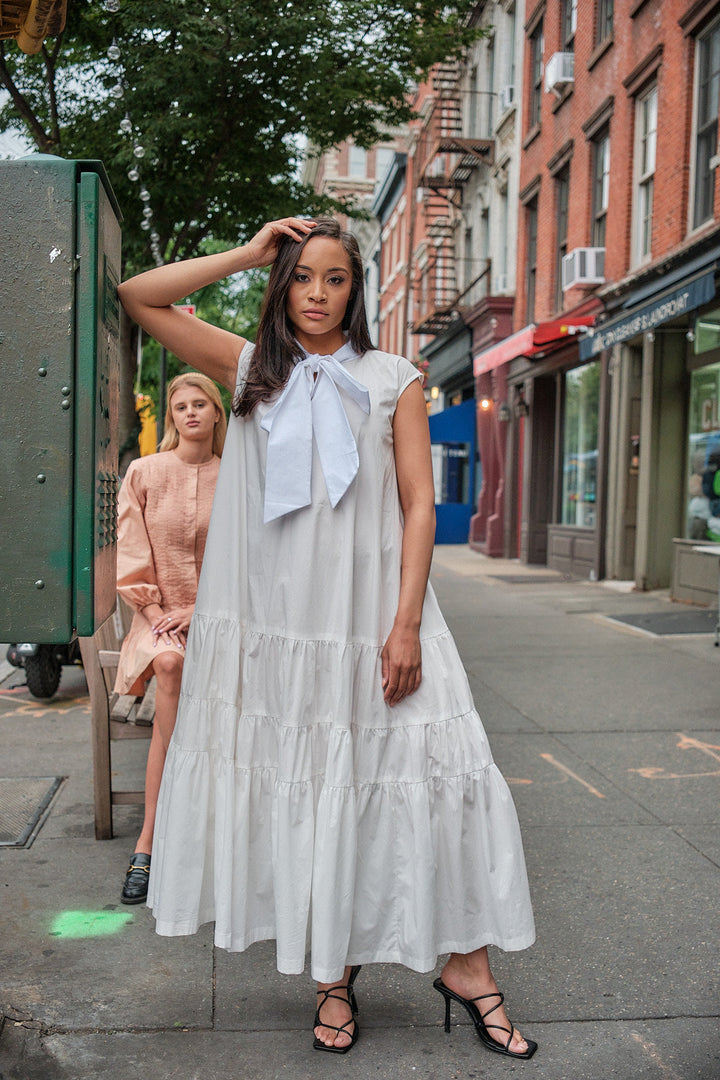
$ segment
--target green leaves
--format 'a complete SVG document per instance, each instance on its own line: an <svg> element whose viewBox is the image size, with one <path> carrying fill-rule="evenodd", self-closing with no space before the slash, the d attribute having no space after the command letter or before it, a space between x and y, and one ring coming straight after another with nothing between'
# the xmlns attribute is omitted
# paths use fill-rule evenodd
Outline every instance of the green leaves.
<svg viewBox="0 0 720 1080"><path fill-rule="evenodd" d="M379 3L368 0L245 0L157 0L149 5L123 0L116 15L94 0L73 0L63 39L47 41L42 53L30 58L8 45L0 56L0 80L14 94L0 110L0 123L23 127L40 150L70 157L103 159L123 211L125 258L133 271L153 264L147 232L140 229L139 182L127 178L135 165L148 192L160 249L167 260L190 256L208 236L232 244L252 234L263 221L289 213L313 213L322 208L315 194L301 186L297 166L306 139L322 150L348 138L369 147L384 130L409 118L408 89L434 62L460 52L477 33L466 26L473 3L468 0L446 9L424 0ZM134 126L130 136L119 131L119 124L127 114ZM145 148L141 163L133 155L133 145ZM107 55L113 43L121 53L117 61Z"/></svg>

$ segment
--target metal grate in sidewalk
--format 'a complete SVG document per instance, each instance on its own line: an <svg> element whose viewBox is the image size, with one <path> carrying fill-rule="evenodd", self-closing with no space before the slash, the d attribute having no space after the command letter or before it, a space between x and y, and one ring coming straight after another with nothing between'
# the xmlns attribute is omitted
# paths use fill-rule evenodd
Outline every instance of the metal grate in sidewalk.
<svg viewBox="0 0 720 1080"><path fill-rule="evenodd" d="M606 617L611 621L619 622L658 636L673 635L707 634L715 631L718 618L718 611L710 609L673 610L672 611L623 614L615 614Z"/></svg>
<svg viewBox="0 0 720 1080"><path fill-rule="evenodd" d="M18 847L29 846L42 823L44 814L65 777L20 777L18 778L0 778L0 846L11 846Z"/></svg>

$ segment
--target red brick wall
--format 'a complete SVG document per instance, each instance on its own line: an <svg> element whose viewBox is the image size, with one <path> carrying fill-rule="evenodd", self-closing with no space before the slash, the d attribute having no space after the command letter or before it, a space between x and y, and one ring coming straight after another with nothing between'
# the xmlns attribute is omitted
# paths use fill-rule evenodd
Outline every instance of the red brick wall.
<svg viewBox="0 0 720 1080"><path fill-rule="evenodd" d="M694 36L685 36L678 20L694 5L685 0L615 0L612 43L603 50L595 45L595 4L580 0L575 45L575 80L571 91L560 102L553 92L542 92L540 131L528 142L528 108L530 89L530 49L525 49L523 136L520 179L521 195L539 176L538 263L534 322L558 315L555 303L556 225L555 185L548 165L572 139L567 250L592 245L592 146L583 128L609 97L615 99L609 122L610 142L610 193L606 232L605 282L618 281L633 271L631 239L636 95L655 79L658 87L658 125L652 232L651 263L659 260L687 241L693 98ZM526 214L521 208L518 251L519 265L515 328L525 326L527 237ZM556 51L562 51L559 0L549 0L544 6L544 65ZM594 290L576 288L565 292L561 310L568 311L583 303ZM644 70L651 78L644 80L640 69L647 59L660 57L653 75L652 63ZM709 19L720 14L720 3L706 5ZM529 8L526 26L531 25L539 6Z"/></svg>

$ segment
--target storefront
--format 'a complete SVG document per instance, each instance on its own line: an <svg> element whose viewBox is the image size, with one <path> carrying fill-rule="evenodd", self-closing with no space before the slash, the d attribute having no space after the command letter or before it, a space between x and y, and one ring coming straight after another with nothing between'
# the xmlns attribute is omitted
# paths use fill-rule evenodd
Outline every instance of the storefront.
<svg viewBox="0 0 720 1080"><path fill-rule="evenodd" d="M674 598L704 603L713 602L717 594L717 561L694 551L697 545L720 539L720 521L713 520L720 501L714 503L712 470L720 441L718 406L720 390L720 312L715 301L715 266L720 250L711 249L626 292L621 306L579 344L579 356L587 365L605 358L609 372L606 553L605 577L632 581L641 589L671 587Z"/></svg>
<svg viewBox="0 0 720 1080"><path fill-rule="evenodd" d="M423 347L422 355L429 363L427 381L431 394L431 413L459 404L474 396L470 334L464 322L458 317L446 330L436 336L431 343Z"/></svg>
<svg viewBox="0 0 720 1080"><path fill-rule="evenodd" d="M575 575L595 576L599 573L601 520L598 512L599 464L602 452L602 362L579 365L578 341L594 323L594 315L587 312L525 328L475 357L477 394L490 379L494 391L493 407L501 432L504 504L503 519L490 518L488 524L502 526L503 553L527 563L546 564Z"/></svg>

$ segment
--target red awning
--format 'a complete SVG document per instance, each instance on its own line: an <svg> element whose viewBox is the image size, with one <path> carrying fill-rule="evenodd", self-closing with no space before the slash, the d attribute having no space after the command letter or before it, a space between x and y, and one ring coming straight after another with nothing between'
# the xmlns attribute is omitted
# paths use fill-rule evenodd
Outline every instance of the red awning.
<svg viewBox="0 0 720 1080"><path fill-rule="evenodd" d="M581 334L596 321L594 316L577 316L570 319L553 320L535 325L530 324L521 330L476 355L473 361L474 377L492 370L513 359L524 356L529 357L549 351L564 344L573 337Z"/></svg>
<svg viewBox="0 0 720 1080"><path fill-rule="evenodd" d="M488 372L517 357L527 355L528 351L532 349L534 326L531 324L480 353L473 359L473 371L475 376Z"/></svg>
<svg viewBox="0 0 720 1080"><path fill-rule="evenodd" d="M563 343L569 337L584 333L590 325L594 325L595 316L578 316L571 319L564 319L545 322L537 325L534 330L533 337L534 351L538 351L538 348L553 343Z"/></svg>

